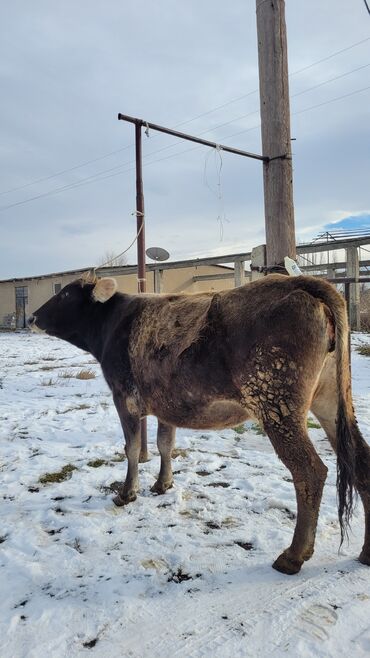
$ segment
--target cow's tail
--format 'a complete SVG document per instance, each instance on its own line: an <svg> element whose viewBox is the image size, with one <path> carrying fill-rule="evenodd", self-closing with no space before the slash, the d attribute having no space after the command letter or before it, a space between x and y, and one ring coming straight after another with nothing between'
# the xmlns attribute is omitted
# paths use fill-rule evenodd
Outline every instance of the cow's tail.
<svg viewBox="0 0 370 658"><path fill-rule="evenodd" d="M354 414L351 385L349 346L349 330L345 300L332 285L323 280L302 276L294 279L298 287L324 302L332 314L335 326L335 347L338 397L337 404L336 432L337 454L337 484L338 514L341 532L341 545L348 534L348 530L353 509L356 488L355 484L356 478L356 445L361 437Z"/></svg>

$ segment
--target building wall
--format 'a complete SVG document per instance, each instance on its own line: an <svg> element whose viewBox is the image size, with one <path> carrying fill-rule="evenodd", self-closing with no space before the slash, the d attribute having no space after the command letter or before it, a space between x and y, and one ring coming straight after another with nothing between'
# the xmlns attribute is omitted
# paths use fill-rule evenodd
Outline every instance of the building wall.
<svg viewBox="0 0 370 658"><path fill-rule="evenodd" d="M230 289L234 287L234 279L216 279L214 280L194 281L194 276L217 275L226 273L228 269L221 267L212 265L210 266L202 266L164 270L163 275L162 292L188 292L219 291L225 289ZM150 272L148 279L153 287L154 285L154 273Z"/></svg>
<svg viewBox="0 0 370 658"><path fill-rule="evenodd" d="M0 326L11 328L15 328L15 287L13 283L3 283L0 288Z"/></svg>
<svg viewBox="0 0 370 658"><path fill-rule="evenodd" d="M54 284L59 283L63 287L75 279L75 275L61 275L42 278L20 279L13 281L0 282L0 327L13 328L16 309L16 288L21 287L28 287L28 302L25 309L26 316L30 315L32 311L38 308L50 298L54 293Z"/></svg>
<svg viewBox="0 0 370 658"><path fill-rule="evenodd" d="M161 292L167 293L217 291L224 289L230 289L234 287L234 279L194 281L194 276L205 275L216 275L227 272L226 268L215 266L193 266L188 268L184 268L163 270L162 279L162 288ZM137 292L137 278L135 273L130 275L116 276L119 291L134 294ZM148 271L146 281L147 292L151 293L154 292L154 271Z"/></svg>
<svg viewBox="0 0 370 658"><path fill-rule="evenodd" d="M19 279L12 281L0 281L0 328L15 328L16 294L14 290L18 287L28 287L28 302L25 309L26 317L43 304L54 294L54 284L59 284L63 287L80 276L76 273L63 274L31 278ZM163 270L162 281L162 292L166 293L173 292L190 292L217 291L234 287L234 279L194 281L194 276L218 274L227 272L226 268L215 265ZM116 276L119 291L131 294L137 293L137 274L128 274ZM154 271L147 271L147 292L154 292Z"/></svg>

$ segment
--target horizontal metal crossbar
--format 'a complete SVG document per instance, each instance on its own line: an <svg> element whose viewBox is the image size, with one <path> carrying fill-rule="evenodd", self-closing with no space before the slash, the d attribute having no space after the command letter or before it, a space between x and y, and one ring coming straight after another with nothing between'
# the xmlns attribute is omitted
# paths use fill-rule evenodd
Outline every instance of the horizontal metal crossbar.
<svg viewBox="0 0 370 658"><path fill-rule="evenodd" d="M118 120L129 122L142 127L174 136L178 138L227 152L258 160L265 162L269 162L271 160L266 156L264 156L221 144L207 140L171 129L133 117L119 113L118 116ZM278 157L284 158L287 156L283 155Z"/></svg>

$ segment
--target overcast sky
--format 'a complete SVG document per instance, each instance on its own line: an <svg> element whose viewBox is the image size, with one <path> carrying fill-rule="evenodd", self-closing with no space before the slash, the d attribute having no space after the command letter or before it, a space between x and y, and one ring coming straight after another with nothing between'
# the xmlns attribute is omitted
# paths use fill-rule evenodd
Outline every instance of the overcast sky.
<svg viewBox="0 0 370 658"><path fill-rule="evenodd" d="M0 220L1 224L0 279L99 265L106 252L121 252L135 237L134 126L117 121L118 111L170 127L182 124L181 130L250 151L261 152L258 83L255 0L188 0L180 3L173 0L93 0L87 1L14 0L0 4L0 60L1 82L0 125ZM370 18L362 0L286 0L292 123L295 209L297 240L307 241L332 222L353 216L370 225ZM262 167L260 162L213 151L151 132L143 140L147 246L165 246L173 259L245 251L264 242ZM136 263L136 248L129 249L127 262Z"/></svg>

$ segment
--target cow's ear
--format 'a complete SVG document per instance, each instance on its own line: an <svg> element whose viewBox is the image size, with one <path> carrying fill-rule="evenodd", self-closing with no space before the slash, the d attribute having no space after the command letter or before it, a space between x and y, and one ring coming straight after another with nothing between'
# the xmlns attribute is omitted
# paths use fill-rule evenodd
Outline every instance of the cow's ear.
<svg viewBox="0 0 370 658"><path fill-rule="evenodd" d="M93 289L92 294L93 300L103 303L107 301L114 295L117 290L117 281L113 278L108 277L98 280Z"/></svg>

